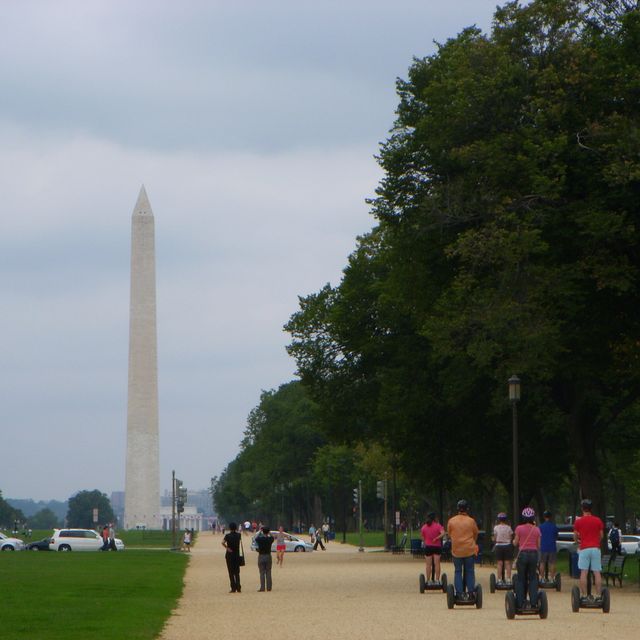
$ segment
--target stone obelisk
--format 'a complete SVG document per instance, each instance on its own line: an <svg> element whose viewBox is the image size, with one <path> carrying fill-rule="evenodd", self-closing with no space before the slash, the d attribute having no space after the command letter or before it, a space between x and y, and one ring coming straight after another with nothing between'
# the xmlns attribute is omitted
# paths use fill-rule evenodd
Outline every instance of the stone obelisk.
<svg viewBox="0 0 640 640"><path fill-rule="evenodd" d="M124 527L130 529L143 525L148 529L159 528L160 494L157 359L154 216L144 187L142 185L132 216L131 269L129 357L128 388L126 476L125 481L125 504Z"/></svg>

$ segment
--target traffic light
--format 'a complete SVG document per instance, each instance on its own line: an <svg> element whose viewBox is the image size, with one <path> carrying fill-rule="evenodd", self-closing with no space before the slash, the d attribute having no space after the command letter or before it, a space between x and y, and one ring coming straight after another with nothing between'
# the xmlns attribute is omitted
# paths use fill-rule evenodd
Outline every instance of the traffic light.
<svg viewBox="0 0 640 640"><path fill-rule="evenodd" d="M376 495L378 499L384 499L385 489L385 481L377 481L376 486Z"/></svg>
<svg viewBox="0 0 640 640"><path fill-rule="evenodd" d="M187 501L187 488L183 486L183 481L178 479L175 480L176 508L177 512L180 513L184 512L184 505Z"/></svg>
<svg viewBox="0 0 640 640"><path fill-rule="evenodd" d="M356 506L359 502L359 492L358 488L354 488L353 491L353 501Z"/></svg>

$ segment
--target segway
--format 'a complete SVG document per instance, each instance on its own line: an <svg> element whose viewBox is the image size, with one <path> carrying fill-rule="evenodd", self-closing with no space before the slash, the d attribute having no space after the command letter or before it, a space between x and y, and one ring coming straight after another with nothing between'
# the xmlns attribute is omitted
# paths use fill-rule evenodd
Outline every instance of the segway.
<svg viewBox="0 0 640 640"><path fill-rule="evenodd" d="M549 565L548 560L545 563L544 577L539 578L538 582L539 588L544 589L554 589L558 592L562 591L561 590L561 575L558 571L552 580L549 576Z"/></svg>
<svg viewBox="0 0 640 640"><path fill-rule="evenodd" d="M471 606L475 605L477 609L482 609L482 588L480 584L476 584L475 589L471 592L467 591L465 578L463 576L463 592L457 595L453 585L449 584L446 589L447 597L447 605L449 609L453 609L455 605L462 606Z"/></svg>
<svg viewBox="0 0 640 640"><path fill-rule="evenodd" d="M518 607L516 603L516 597L514 591L508 591L505 597L505 608L506 616L509 620L513 620L517 614L522 616L533 615L538 615L542 619L546 619L548 615L548 601L546 592L542 591L538 593L537 603L533 606L527 599L522 607Z"/></svg>
<svg viewBox="0 0 640 640"><path fill-rule="evenodd" d="M514 576L517 574L512 574L512 580L506 580L505 576L504 565L503 567L501 577L497 579L496 574L492 573L489 580L490 584L490 593L495 593L496 590L501 591L509 591L514 589L515 581Z"/></svg>
<svg viewBox="0 0 640 640"><path fill-rule="evenodd" d="M590 570L587 577L587 595L582 597L579 586L573 585L571 592L571 601L572 611L575 613L582 609L601 609L603 613L610 613L610 593L607 587L602 587L600 598L591 594L592 574Z"/></svg>
<svg viewBox="0 0 640 640"><path fill-rule="evenodd" d="M446 573L442 573L439 582L435 578L435 564L432 564L431 569L431 579L427 581L424 574L420 574L419 579L419 586L421 594L427 591L441 591L446 594L447 590L447 586L448 582Z"/></svg>

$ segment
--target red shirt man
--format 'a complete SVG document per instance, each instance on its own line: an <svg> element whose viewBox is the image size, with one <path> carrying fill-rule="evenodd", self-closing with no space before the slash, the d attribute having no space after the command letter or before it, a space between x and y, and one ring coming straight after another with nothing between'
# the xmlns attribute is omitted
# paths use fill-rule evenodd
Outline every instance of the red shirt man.
<svg viewBox="0 0 640 640"><path fill-rule="evenodd" d="M579 546L580 550L590 548L599 548L603 533L604 527L603 521L598 517L593 515L589 512L585 512L583 516L576 519L574 530L579 535Z"/></svg>
<svg viewBox="0 0 640 640"><path fill-rule="evenodd" d="M604 524L600 518L593 516L591 512L592 506L591 500L584 499L581 504L583 516L576 519L574 526L574 538L579 544L578 567L580 571L580 586L582 595L586 597L587 587L587 578L589 570L594 571L595 593L598 598L601 593L601 575L602 567L601 563L600 542L603 536Z"/></svg>

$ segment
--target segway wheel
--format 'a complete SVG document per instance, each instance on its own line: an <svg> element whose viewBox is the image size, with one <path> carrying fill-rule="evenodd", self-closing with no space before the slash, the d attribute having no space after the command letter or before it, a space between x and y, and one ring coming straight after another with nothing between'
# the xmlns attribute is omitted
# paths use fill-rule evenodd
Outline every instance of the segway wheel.
<svg viewBox="0 0 640 640"><path fill-rule="evenodd" d="M548 615L548 601L546 592L540 591L538 598L538 603L539 615L540 619L546 619Z"/></svg>
<svg viewBox="0 0 640 640"><path fill-rule="evenodd" d="M602 604L602 609L603 613L610 613L610 594L609 589L605 587L601 590Z"/></svg>
<svg viewBox="0 0 640 640"><path fill-rule="evenodd" d="M554 580L555 586L555 588L557 592L561 592L561 575L560 573L556 573Z"/></svg>
<svg viewBox="0 0 640 640"><path fill-rule="evenodd" d="M453 609L455 600L454 588L453 585L448 585L446 593L447 593L447 605L448 609Z"/></svg>
<svg viewBox="0 0 640 640"><path fill-rule="evenodd" d="M421 594L425 593L425 589L426 583L424 574L420 574L419 579L419 589Z"/></svg>
<svg viewBox="0 0 640 640"><path fill-rule="evenodd" d="M492 573L490 576L490 581L489 579L490 585L490 593L495 593L496 589L496 578L495 574Z"/></svg>
<svg viewBox="0 0 640 640"><path fill-rule="evenodd" d="M515 618L516 612L516 605L515 594L511 591L507 591L505 598L505 610L507 619L512 620Z"/></svg>
<svg viewBox="0 0 640 640"><path fill-rule="evenodd" d="M446 593L447 589L448 582L446 573L444 573L441 575L441 579L442 589L443 593Z"/></svg>
<svg viewBox="0 0 640 640"><path fill-rule="evenodd" d="M579 611L580 607L580 590L578 586L573 586L571 592L571 602L572 610L574 613Z"/></svg>
<svg viewBox="0 0 640 640"><path fill-rule="evenodd" d="M475 588L475 604L477 609L481 609L482 607L483 602L482 593L482 589L481 585L477 584Z"/></svg>

